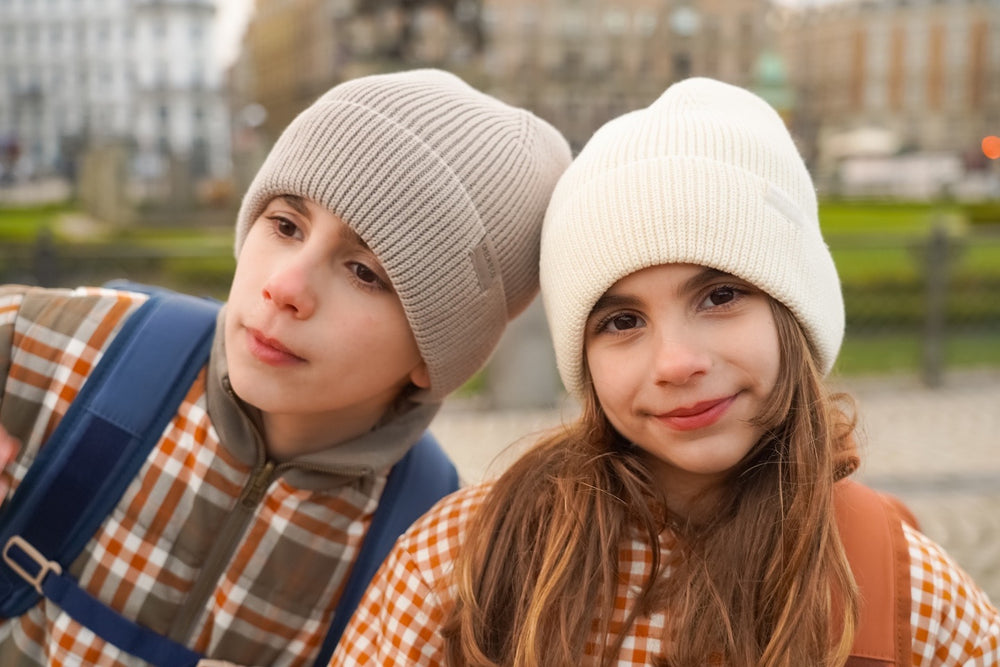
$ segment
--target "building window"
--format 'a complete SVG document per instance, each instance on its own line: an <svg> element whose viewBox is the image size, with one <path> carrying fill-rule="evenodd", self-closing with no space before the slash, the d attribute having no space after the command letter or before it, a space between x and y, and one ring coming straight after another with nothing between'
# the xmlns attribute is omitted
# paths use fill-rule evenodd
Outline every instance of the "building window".
<svg viewBox="0 0 1000 667"><path fill-rule="evenodd" d="M613 9L606 12L604 18L604 24L607 31L614 35L621 35L626 31L628 24L628 15L623 11L619 9Z"/></svg>
<svg viewBox="0 0 1000 667"><path fill-rule="evenodd" d="M655 33L657 26L657 15L649 11L641 11L635 15L634 20L635 26L637 31L641 36L648 37Z"/></svg>

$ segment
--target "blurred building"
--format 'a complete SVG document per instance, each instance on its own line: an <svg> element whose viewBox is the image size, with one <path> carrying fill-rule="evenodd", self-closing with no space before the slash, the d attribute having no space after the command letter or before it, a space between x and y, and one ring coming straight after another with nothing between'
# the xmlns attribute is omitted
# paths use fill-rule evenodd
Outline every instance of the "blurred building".
<svg viewBox="0 0 1000 667"><path fill-rule="evenodd" d="M972 196L997 195L997 171L979 150L982 137L1000 132L1000 0L844 0L783 11L777 26L790 77L797 96L792 126L823 188L847 194L889 194L928 197L947 193Z"/></svg>
<svg viewBox="0 0 1000 667"><path fill-rule="evenodd" d="M558 125L578 148L601 123L624 111L648 104L672 81L694 74L708 74L742 85L752 85L756 64L767 41L767 0L462 0L257 0L255 12L246 34L243 51L230 76L237 110L257 104L268 112L259 133L271 142L296 113L336 82L374 72L431 65L453 71L471 83L511 103L524 106Z"/></svg>
<svg viewBox="0 0 1000 667"><path fill-rule="evenodd" d="M456 71L467 77L480 43L478 28L479 0L255 0L252 18L244 35L241 52L229 75L238 143L248 144L247 133L253 131L256 139L269 145L297 114L337 82L367 74L428 66Z"/></svg>
<svg viewBox="0 0 1000 667"><path fill-rule="evenodd" d="M112 146L120 179L126 174L140 191L172 177L170 172L178 163L193 179L226 176L231 166L228 111L225 102L221 72L211 56L215 0L0 0L0 141L18 146L18 175L75 174L86 154Z"/></svg>
<svg viewBox="0 0 1000 667"><path fill-rule="evenodd" d="M239 137L253 135L256 147L268 146L294 115L336 82L369 73L430 65L454 71L473 84L511 103L527 107L560 127L577 150L608 119L650 103L672 82L692 75L710 76L755 90L776 107L789 124L822 190L833 193L933 197L945 194L972 197L1000 196L1000 162L986 159L979 147L983 136L1000 133L1000 0L827 0L823 2L776 0L295 0L257 0L242 54L231 75Z"/></svg>
<svg viewBox="0 0 1000 667"><path fill-rule="evenodd" d="M765 0L515 0L484 0L483 27L486 43L482 65L489 90L503 99L531 108L560 127L577 150L602 123L629 110L649 105L671 82L694 75L710 76L753 88L755 66L768 41L766 20L768 4Z"/></svg>

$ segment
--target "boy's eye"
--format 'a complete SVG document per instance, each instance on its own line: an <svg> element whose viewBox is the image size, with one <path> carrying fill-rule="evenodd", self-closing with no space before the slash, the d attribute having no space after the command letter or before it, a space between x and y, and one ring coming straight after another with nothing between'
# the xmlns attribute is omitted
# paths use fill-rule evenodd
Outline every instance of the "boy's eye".
<svg viewBox="0 0 1000 667"><path fill-rule="evenodd" d="M281 236L291 238L295 236L298 231L297 225L288 219L280 217L276 217L274 220L275 231Z"/></svg>
<svg viewBox="0 0 1000 667"><path fill-rule="evenodd" d="M351 267L356 277L362 282L366 284L382 286L384 282L380 276L373 270L363 264L354 262Z"/></svg>

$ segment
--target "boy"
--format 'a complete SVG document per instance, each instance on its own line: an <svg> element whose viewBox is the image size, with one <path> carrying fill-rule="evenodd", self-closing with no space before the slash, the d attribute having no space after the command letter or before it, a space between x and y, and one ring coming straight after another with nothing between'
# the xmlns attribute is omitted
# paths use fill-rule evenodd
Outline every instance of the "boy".
<svg viewBox="0 0 1000 667"><path fill-rule="evenodd" d="M317 653L391 468L425 431L444 398L486 361L509 319L521 312L536 294L539 229L551 189L571 157L567 143L555 129L526 111L509 107L442 71L422 70L366 77L336 86L292 122L275 145L243 199L236 226L237 266L228 301L218 318L211 356L137 477L70 569L83 588L126 617L209 657L244 664L305 664ZM0 424L23 444L17 463L7 467L13 491L115 333L145 297L106 289L48 290L12 286L0 290L0 367L6 378L0 394ZM0 624L0 665L71 663L133 664L135 659L96 637L46 599L26 613Z"/></svg>

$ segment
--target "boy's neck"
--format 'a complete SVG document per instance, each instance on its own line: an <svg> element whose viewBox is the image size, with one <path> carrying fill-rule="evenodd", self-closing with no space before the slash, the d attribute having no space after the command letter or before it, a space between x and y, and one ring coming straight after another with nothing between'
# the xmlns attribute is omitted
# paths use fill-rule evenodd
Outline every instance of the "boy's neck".
<svg viewBox="0 0 1000 667"><path fill-rule="evenodd" d="M333 448L372 430L384 415L380 412L376 414L363 414L353 413L341 415L327 415L308 417L295 415L260 413L268 457L280 463L305 455Z"/></svg>

